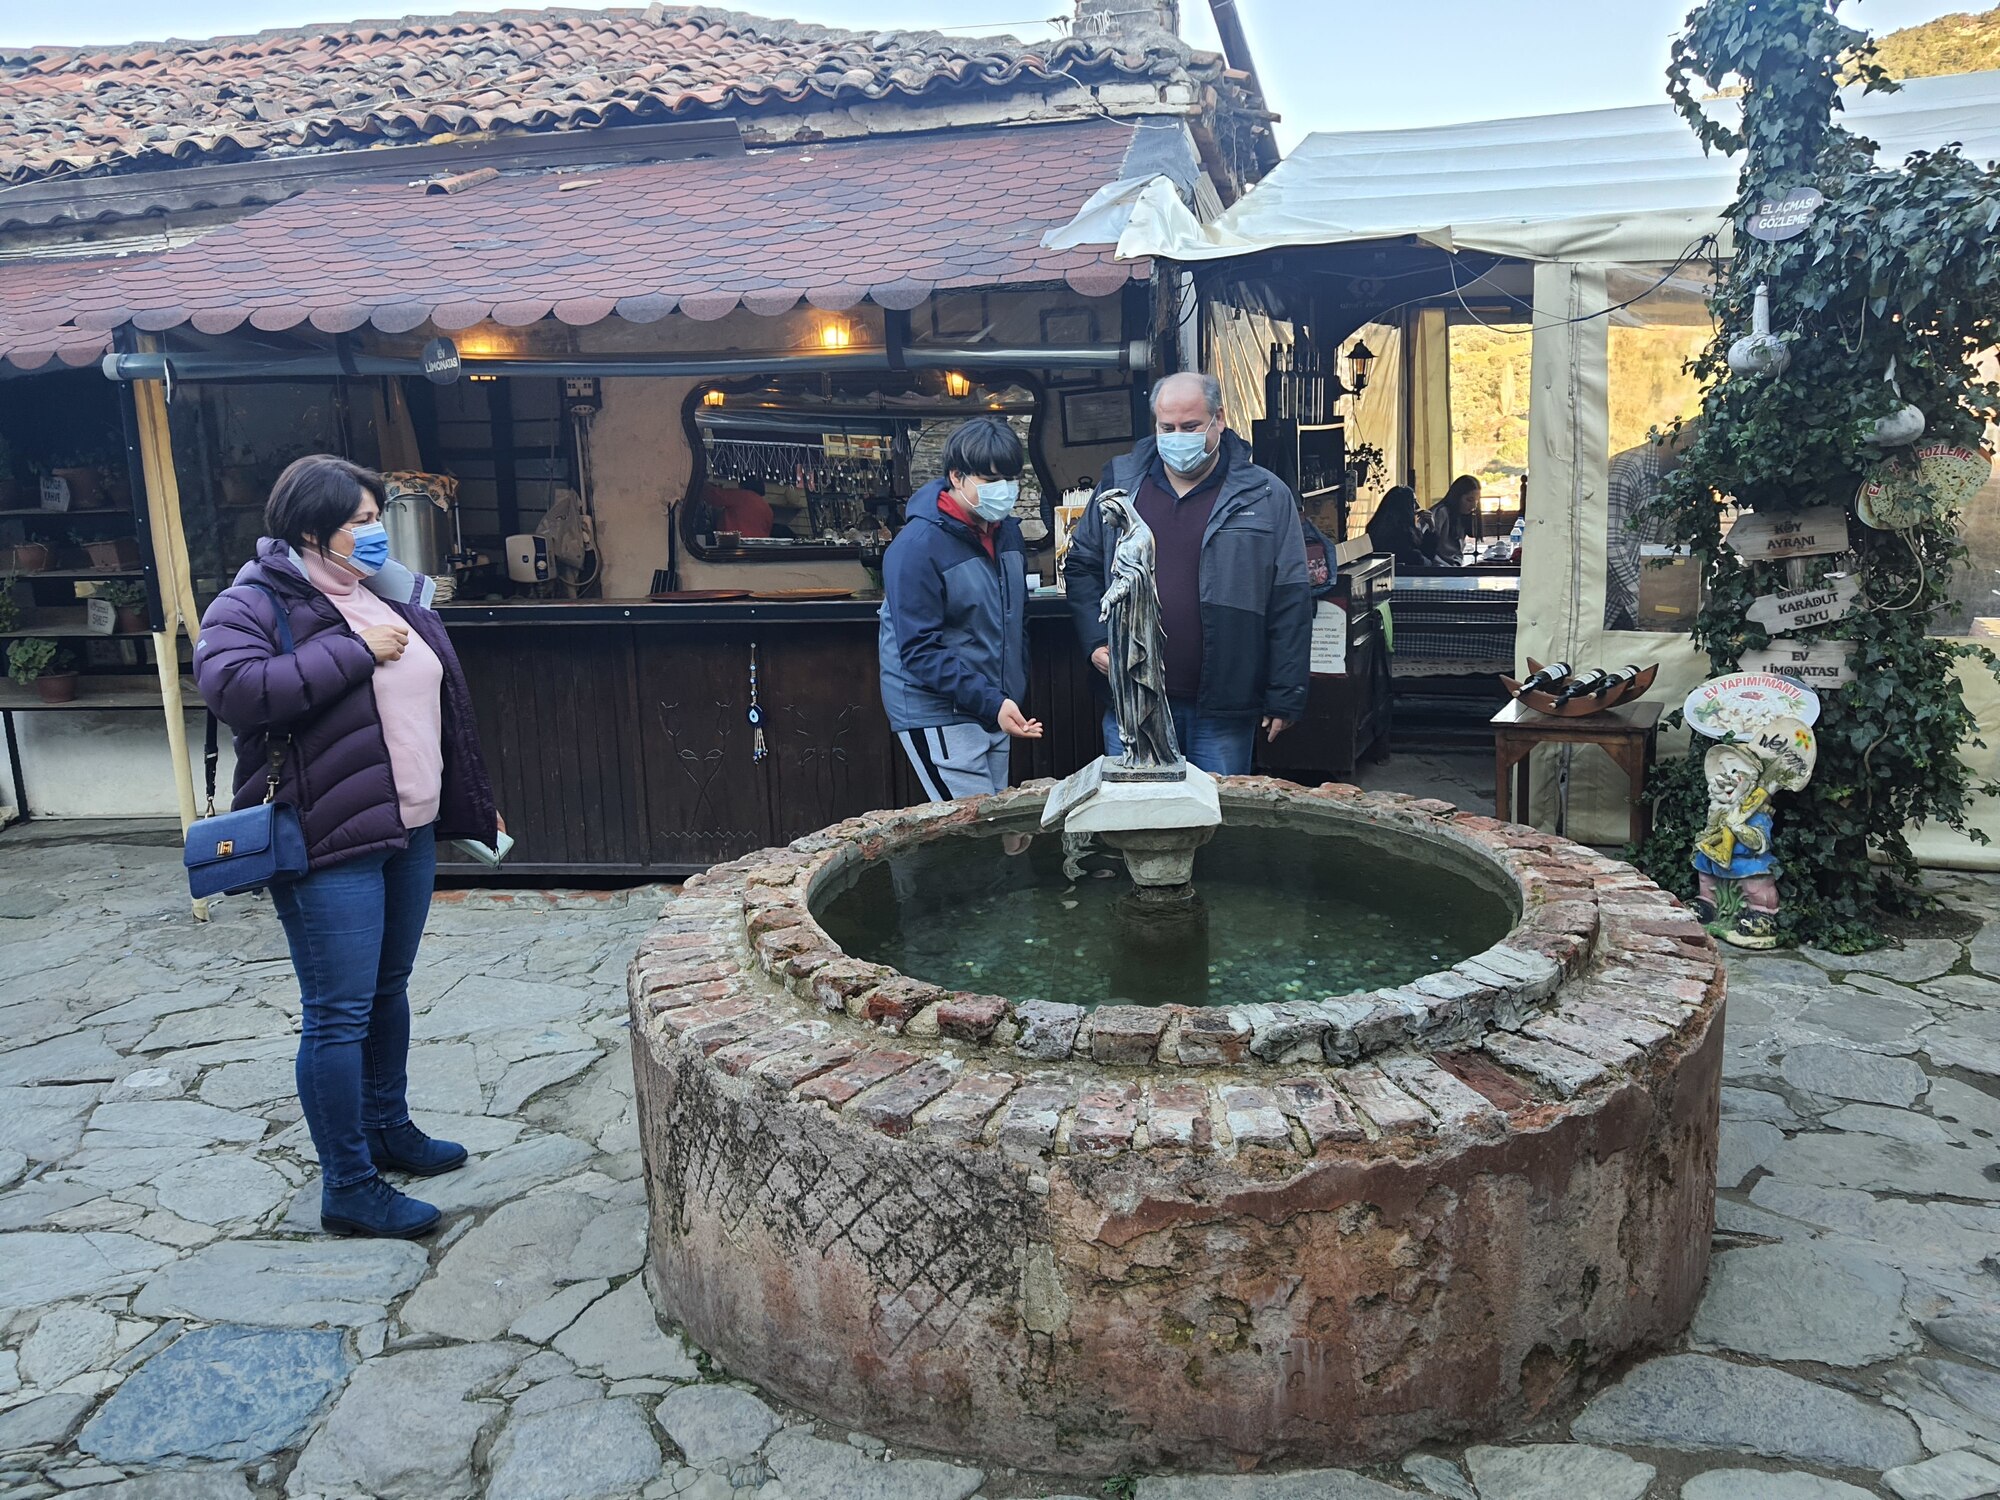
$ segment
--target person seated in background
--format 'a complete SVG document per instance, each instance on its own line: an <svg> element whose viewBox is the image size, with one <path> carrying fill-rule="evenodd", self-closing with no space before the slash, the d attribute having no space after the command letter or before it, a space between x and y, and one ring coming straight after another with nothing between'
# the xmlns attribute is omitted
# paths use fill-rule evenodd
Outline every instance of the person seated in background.
<svg viewBox="0 0 2000 1500"><path fill-rule="evenodd" d="M1481 481L1473 475L1461 475L1452 482L1444 497L1435 504L1428 513L1429 550L1441 566L1460 566L1464 559L1464 543L1475 527L1482 491Z"/></svg>
<svg viewBox="0 0 2000 1500"><path fill-rule="evenodd" d="M738 487L726 487L710 482L704 484L701 499L714 516L714 531L731 532L741 537L769 538L773 533L774 510L765 497L765 485L762 479L753 477L743 480Z"/></svg>
<svg viewBox="0 0 2000 1500"><path fill-rule="evenodd" d="M1365 529L1373 553L1391 555L1398 569L1434 567L1438 561L1430 550L1428 538L1420 522L1415 492L1407 486L1395 486L1384 494Z"/></svg>

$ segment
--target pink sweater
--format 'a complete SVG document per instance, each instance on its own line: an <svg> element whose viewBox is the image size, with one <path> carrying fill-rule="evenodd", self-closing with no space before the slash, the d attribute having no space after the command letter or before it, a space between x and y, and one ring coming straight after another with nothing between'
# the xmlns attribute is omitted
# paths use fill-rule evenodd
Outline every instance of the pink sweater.
<svg viewBox="0 0 2000 1500"><path fill-rule="evenodd" d="M442 787L442 665L433 649L411 630L404 654L395 661L378 664L371 680L405 827L414 829L432 824L438 816ZM358 633L372 626L405 624L389 604L365 588L353 574L310 551L301 554L306 577L334 603L350 627Z"/></svg>

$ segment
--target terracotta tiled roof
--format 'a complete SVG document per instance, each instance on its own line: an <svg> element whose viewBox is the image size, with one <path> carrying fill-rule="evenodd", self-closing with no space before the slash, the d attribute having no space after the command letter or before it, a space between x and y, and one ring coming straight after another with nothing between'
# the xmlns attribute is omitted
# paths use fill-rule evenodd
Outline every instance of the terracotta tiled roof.
<svg viewBox="0 0 2000 1500"><path fill-rule="evenodd" d="M145 166L502 129L552 130L780 106L915 96L952 87L991 88L1051 77L1169 77L1188 69L1192 53L1158 37L1144 46L1083 37L1032 45L1009 38L962 39L926 32L853 32L708 8L656 4L644 9L547 9L312 26L226 39L145 43L113 49L43 48L0 52L0 177L16 181L119 165ZM1219 59L1201 58L1203 76L1220 68Z"/></svg>
<svg viewBox="0 0 2000 1500"><path fill-rule="evenodd" d="M804 301L832 310L870 299L886 307L912 308L939 288L1064 282L1085 295L1106 295L1150 267L1114 261L1105 249L1044 250L1044 230L1065 223L1099 186L1120 177L1135 131L1113 122L922 134L756 152L739 158L664 163L575 175L504 176L447 196L400 184L312 190L142 264L70 289L64 302L48 304L46 327L164 329L185 325L221 334L245 322L269 332L307 323L325 333L372 326L397 333L428 322L450 331L489 320L517 326L549 317L584 326L613 315L648 323L677 310L696 320L718 319L739 306L771 316Z"/></svg>
<svg viewBox="0 0 2000 1500"><path fill-rule="evenodd" d="M89 365L109 351L110 333L102 330L80 330L68 323L76 295L114 275L146 263L151 257L116 258L0 261L0 358L19 371L35 371L53 363L74 367Z"/></svg>

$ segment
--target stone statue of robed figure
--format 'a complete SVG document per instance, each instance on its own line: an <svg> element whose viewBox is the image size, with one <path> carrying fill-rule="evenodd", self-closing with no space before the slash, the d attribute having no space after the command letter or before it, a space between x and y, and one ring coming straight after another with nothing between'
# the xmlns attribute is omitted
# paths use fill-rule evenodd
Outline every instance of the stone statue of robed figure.
<svg viewBox="0 0 2000 1500"><path fill-rule="evenodd" d="M1155 538L1127 492L1107 489L1096 498L1106 524L1120 534L1111 560L1111 577L1100 603L1100 619L1107 623L1109 636L1109 679L1119 736L1125 749L1117 768L1127 772L1180 772L1184 767L1167 698L1159 597L1155 577Z"/></svg>

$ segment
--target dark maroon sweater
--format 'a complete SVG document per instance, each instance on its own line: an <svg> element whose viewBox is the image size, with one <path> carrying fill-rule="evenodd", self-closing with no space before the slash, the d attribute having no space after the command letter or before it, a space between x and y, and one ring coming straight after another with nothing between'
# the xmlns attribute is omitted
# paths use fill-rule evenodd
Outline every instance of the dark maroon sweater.
<svg viewBox="0 0 2000 1500"><path fill-rule="evenodd" d="M1156 539L1156 578L1160 600L1166 687L1170 698L1196 699L1200 690L1203 649L1200 602L1200 567L1203 538L1227 468L1226 451L1203 481L1184 496L1175 496L1162 463L1156 458L1135 498L1136 508Z"/></svg>

